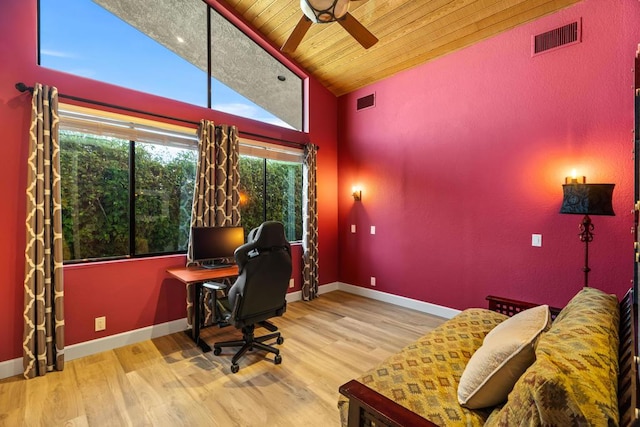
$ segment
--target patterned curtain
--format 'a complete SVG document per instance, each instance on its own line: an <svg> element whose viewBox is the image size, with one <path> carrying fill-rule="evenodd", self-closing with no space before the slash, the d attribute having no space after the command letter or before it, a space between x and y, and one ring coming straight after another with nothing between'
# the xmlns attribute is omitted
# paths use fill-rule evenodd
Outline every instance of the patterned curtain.
<svg viewBox="0 0 640 427"><path fill-rule="evenodd" d="M191 219L191 226L240 226L239 189L239 145L238 132L236 126L220 125L216 126L213 122L206 120L201 120L198 130L198 160ZM193 298L191 285L187 285L187 319L189 328L192 324L193 308ZM205 324L211 323L212 317L212 311L209 304L205 304L204 317ZM188 247L187 266L194 265L192 249L190 238ZM204 290L203 295L204 301L208 301L212 298L208 290Z"/></svg>
<svg viewBox="0 0 640 427"><path fill-rule="evenodd" d="M308 301L317 297L318 289L318 235L317 212L316 169L317 146L308 143L305 147L303 198L303 273L302 296L303 300Z"/></svg>
<svg viewBox="0 0 640 427"><path fill-rule="evenodd" d="M33 90L31 124L29 131L29 146L27 172L26 246L25 251L23 363L25 379L45 375L47 371L64 370L63 258L61 207L60 154L58 135L58 94L56 88L36 84Z"/></svg>

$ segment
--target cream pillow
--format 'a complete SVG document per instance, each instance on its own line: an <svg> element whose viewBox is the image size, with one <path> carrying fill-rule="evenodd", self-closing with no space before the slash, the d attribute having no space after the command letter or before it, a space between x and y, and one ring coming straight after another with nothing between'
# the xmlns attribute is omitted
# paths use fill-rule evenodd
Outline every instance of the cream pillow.
<svg viewBox="0 0 640 427"><path fill-rule="evenodd" d="M470 409L476 409L494 406L506 400L509 393L518 379L535 360L535 346L539 335L550 327L551 321L548 305L542 305L523 311L504 321L489 332L485 337L482 345L472 356L464 370L458 386L458 400L461 405Z"/></svg>

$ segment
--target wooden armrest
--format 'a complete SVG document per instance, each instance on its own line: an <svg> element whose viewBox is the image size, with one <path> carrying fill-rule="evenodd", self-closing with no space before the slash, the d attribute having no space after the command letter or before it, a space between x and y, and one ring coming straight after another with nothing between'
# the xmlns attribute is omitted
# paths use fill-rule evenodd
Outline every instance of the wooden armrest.
<svg viewBox="0 0 640 427"><path fill-rule="evenodd" d="M371 425L393 427L401 427L405 426L420 427L437 427L437 425L421 417L415 413L398 404L354 379L342 385L339 389L340 393L349 399L349 427Z"/></svg>
<svg viewBox="0 0 640 427"><path fill-rule="evenodd" d="M639 426L638 413L636 408L640 407L640 386L638 374L637 357L637 339L638 335L637 326L637 304L634 303L633 289L630 289L620 302L619 357L618 400L618 406L621 426Z"/></svg>
<svg viewBox="0 0 640 427"><path fill-rule="evenodd" d="M489 295L485 298L489 303L489 310L495 311L506 315L510 317L520 312L521 311L541 305L533 303ZM550 306L549 308L552 320L554 320L561 310L560 308Z"/></svg>

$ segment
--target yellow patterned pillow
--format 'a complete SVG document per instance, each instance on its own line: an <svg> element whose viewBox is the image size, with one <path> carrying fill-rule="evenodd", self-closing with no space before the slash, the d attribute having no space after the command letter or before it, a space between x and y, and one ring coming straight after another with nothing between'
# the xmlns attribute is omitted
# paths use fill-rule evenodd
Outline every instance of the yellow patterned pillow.
<svg viewBox="0 0 640 427"><path fill-rule="evenodd" d="M551 324L550 312L547 305L541 305L521 312L506 320L497 326L486 335L482 345L472 356L463 373L458 386L458 400L461 405L471 409L490 407L505 401L509 393L518 379L535 360L535 348L538 338L542 332L548 329Z"/></svg>
<svg viewBox="0 0 640 427"><path fill-rule="evenodd" d="M536 361L517 382L506 403L500 411L489 419L487 425L550 425L567 426L590 425L617 426L619 422L617 400L618 350L618 332L619 314L617 297L592 288L585 288L573 298L547 332L540 337L536 351Z"/></svg>

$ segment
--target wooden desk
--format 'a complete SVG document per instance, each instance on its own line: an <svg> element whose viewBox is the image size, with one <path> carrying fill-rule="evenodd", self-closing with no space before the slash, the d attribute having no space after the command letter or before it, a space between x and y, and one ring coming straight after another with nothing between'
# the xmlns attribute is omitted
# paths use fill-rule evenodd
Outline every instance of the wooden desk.
<svg viewBox="0 0 640 427"><path fill-rule="evenodd" d="M238 275L238 269L237 265L234 265L225 267L209 269L198 267L176 267L165 270L171 275L185 284L192 284L193 292L193 315L191 331L186 332L200 348L205 352L211 351L211 347L207 343L200 339L201 319L201 306L200 301L202 290L202 283L208 281L213 281Z"/></svg>

